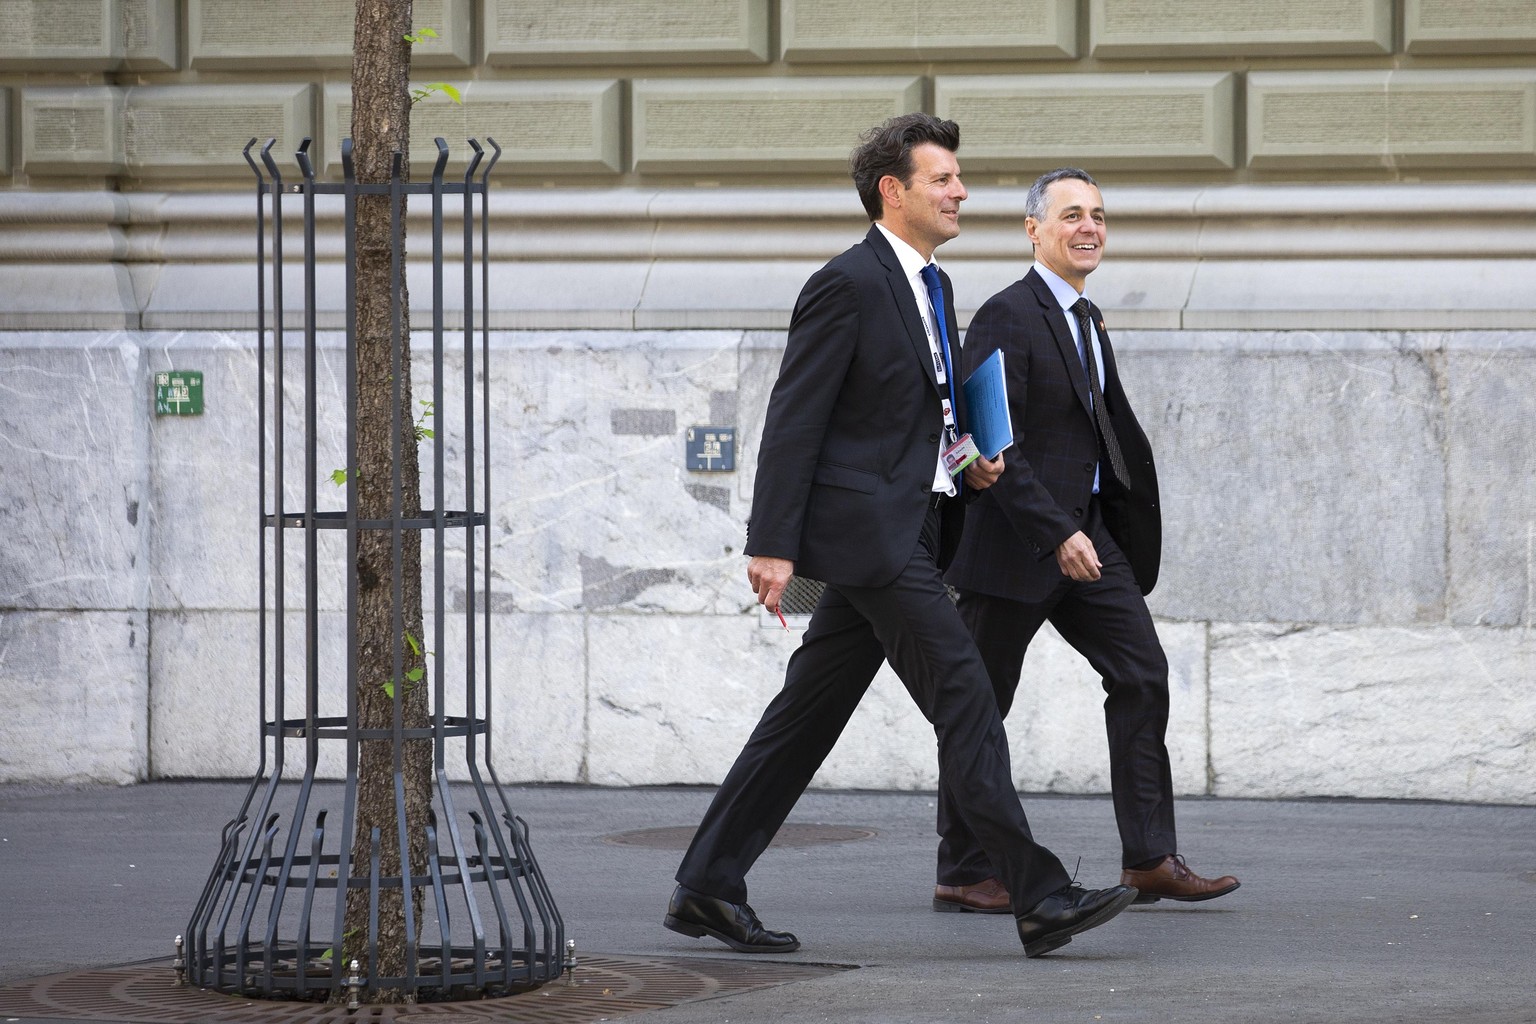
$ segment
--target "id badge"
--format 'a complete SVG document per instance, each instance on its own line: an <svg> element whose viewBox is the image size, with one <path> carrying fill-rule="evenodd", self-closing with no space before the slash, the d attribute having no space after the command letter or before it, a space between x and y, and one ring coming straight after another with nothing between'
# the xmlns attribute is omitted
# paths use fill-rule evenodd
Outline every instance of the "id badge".
<svg viewBox="0 0 1536 1024"><path fill-rule="evenodd" d="M962 472L964 468L979 458L979 451L970 434L968 433L961 436L958 441L941 452L941 458L948 473L953 477Z"/></svg>

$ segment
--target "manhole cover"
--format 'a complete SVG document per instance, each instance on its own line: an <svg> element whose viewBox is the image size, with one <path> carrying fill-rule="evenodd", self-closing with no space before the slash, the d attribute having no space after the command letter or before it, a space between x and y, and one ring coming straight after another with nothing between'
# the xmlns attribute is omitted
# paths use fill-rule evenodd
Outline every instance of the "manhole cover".
<svg viewBox="0 0 1536 1024"><path fill-rule="evenodd" d="M120 1024L449 1024L588 1024L618 1016L831 975L853 968L819 964L745 962L726 958L622 958L594 955L581 958L575 973L527 993L481 1001L403 1006L367 1006L353 1013L340 1006L231 997L192 987L176 987L169 963L108 968L45 977L0 988L0 1018L109 1022Z"/></svg>
<svg viewBox="0 0 1536 1024"><path fill-rule="evenodd" d="M788 823L781 827L770 844L771 847L802 847L865 840L877 836L879 831L868 827L822 824ZM603 842L615 845L670 850L686 850L696 831L695 826L671 826L622 832L603 836Z"/></svg>

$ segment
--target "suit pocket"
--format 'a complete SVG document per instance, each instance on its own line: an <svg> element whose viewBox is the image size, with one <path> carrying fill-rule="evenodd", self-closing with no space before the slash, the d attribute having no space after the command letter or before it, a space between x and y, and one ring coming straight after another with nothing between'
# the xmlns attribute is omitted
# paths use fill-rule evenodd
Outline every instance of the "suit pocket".
<svg viewBox="0 0 1536 1024"><path fill-rule="evenodd" d="M869 494L875 493L879 479L876 473L842 465L824 462L817 462L812 481L816 484L845 488Z"/></svg>

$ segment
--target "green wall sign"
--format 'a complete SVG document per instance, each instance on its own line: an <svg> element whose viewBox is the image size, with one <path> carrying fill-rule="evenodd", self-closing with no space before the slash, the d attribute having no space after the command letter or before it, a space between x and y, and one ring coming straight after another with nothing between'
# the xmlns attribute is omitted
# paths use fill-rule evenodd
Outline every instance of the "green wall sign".
<svg viewBox="0 0 1536 1024"><path fill-rule="evenodd" d="M160 371L155 374L155 415L201 415L203 411L203 375L201 371Z"/></svg>

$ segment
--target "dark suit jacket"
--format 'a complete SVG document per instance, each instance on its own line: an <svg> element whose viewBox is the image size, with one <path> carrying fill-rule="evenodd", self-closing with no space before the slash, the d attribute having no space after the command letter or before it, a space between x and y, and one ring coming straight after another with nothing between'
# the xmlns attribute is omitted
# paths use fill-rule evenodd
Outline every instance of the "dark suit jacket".
<svg viewBox="0 0 1536 1024"><path fill-rule="evenodd" d="M911 560L928 507L942 435L939 387L914 293L889 242L873 225L863 241L830 261L808 280L795 305L779 375L770 397L761 442L745 553L794 560L796 575L833 584L871 587L887 585ZM963 523L961 502L946 503L940 564L945 564ZM942 272L951 345L959 339L948 278Z"/></svg>
<svg viewBox="0 0 1536 1024"><path fill-rule="evenodd" d="M1083 526L1092 491L1095 463L1101 461L1086 378L1067 320L1045 281L1034 270L987 301L975 315L966 335L959 376L962 381L995 349L1003 349L1015 445L1004 452L1006 469L997 483L979 493L968 508L966 531L946 579L952 586L1024 602L1043 599L1063 578L1054 549ZM1117 484L1105 457L1100 476L1100 502L1106 527L1128 559L1142 593L1150 593L1158 577L1161 549L1161 525L1155 469L1150 448L1124 393L1109 337L1101 325L1102 314L1092 307L1103 351L1105 404L1132 479L1129 492Z"/></svg>

